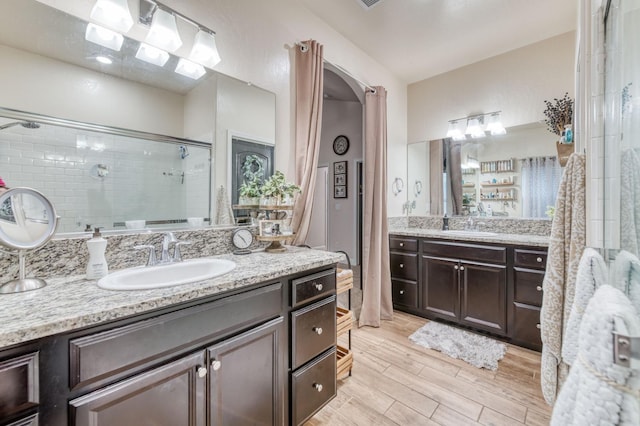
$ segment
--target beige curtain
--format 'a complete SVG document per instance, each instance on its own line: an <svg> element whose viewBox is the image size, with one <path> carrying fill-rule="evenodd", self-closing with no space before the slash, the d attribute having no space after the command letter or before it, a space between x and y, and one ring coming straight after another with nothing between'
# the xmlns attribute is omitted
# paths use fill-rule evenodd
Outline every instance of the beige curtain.
<svg viewBox="0 0 640 426"><path fill-rule="evenodd" d="M429 143L430 183L430 215L440 215L444 214L443 207L443 158L444 153L443 146L443 140L439 139L430 141Z"/></svg>
<svg viewBox="0 0 640 426"><path fill-rule="evenodd" d="M448 140L447 144L448 148L448 153L447 174L449 181L451 196L450 202L452 215L458 215L462 214L462 200L463 196L462 185L461 156L461 150L462 142L458 141Z"/></svg>
<svg viewBox="0 0 640 426"><path fill-rule="evenodd" d="M391 320L393 311L389 259L389 248L387 214L387 131L386 90L382 87L376 87L375 92L367 91L365 98L365 118L364 161L365 167L362 274L363 278L363 303L359 321L359 326L380 326L380 320Z"/></svg>
<svg viewBox="0 0 640 426"><path fill-rule="evenodd" d="M295 181L301 188L301 192L296 200L293 213L292 226L296 233L294 244L303 244L306 239L309 229L313 204L317 166L319 153L322 121L323 95L323 46L313 40L302 42L302 46L296 46L295 57L296 114L295 123Z"/></svg>

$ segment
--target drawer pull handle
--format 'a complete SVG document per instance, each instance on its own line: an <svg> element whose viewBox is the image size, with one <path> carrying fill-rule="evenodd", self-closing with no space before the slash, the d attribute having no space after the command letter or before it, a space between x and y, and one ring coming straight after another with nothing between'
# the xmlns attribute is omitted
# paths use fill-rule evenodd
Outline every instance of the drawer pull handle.
<svg viewBox="0 0 640 426"><path fill-rule="evenodd" d="M399 266L401 269L404 268L404 264L401 263Z"/></svg>
<svg viewBox="0 0 640 426"><path fill-rule="evenodd" d="M401 246L399 247L404 247L404 243L401 242L399 245Z"/></svg>
<svg viewBox="0 0 640 426"><path fill-rule="evenodd" d="M214 360L213 362L212 360L211 366L214 371L218 371L219 370L221 366L221 362L218 360Z"/></svg>
<svg viewBox="0 0 640 426"><path fill-rule="evenodd" d="M454 265L454 269L457 270L459 269L459 266L458 265Z"/></svg>
<svg viewBox="0 0 640 426"><path fill-rule="evenodd" d="M321 335L323 333L323 329L320 327L314 327L313 330L316 334Z"/></svg>
<svg viewBox="0 0 640 426"><path fill-rule="evenodd" d="M197 368L197 374L199 378L204 378L207 374L208 371L206 367L201 366Z"/></svg>
<svg viewBox="0 0 640 426"><path fill-rule="evenodd" d="M405 291L404 290L400 290L399 293L401 295L403 295Z"/></svg>
<svg viewBox="0 0 640 426"><path fill-rule="evenodd" d="M313 386L314 389L318 391L316 392L322 392L323 388L322 384L318 383L314 383Z"/></svg>
<svg viewBox="0 0 640 426"><path fill-rule="evenodd" d="M542 291L543 290L542 286L537 286L536 289L538 291Z"/></svg>
<svg viewBox="0 0 640 426"><path fill-rule="evenodd" d="M536 261L539 263L542 263L543 260L542 257L537 257Z"/></svg>
<svg viewBox="0 0 640 426"><path fill-rule="evenodd" d="M464 269L464 266L460 266L460 270L463 271L464 271L465 267Z"/></svg>
<svg viewBox="0 0 640 426"><path fill-rule="evenodd" d="M536 326L537 329L541 329L541 324L539 323L537 323Z"/></svg>
<svg viewBox="0 0 640 426"><path fill-rule="evenodd" d="M319 283L315 283L314 281L314 287L315 287L317 291L322 291L323 288L323 284Z"/></svg>

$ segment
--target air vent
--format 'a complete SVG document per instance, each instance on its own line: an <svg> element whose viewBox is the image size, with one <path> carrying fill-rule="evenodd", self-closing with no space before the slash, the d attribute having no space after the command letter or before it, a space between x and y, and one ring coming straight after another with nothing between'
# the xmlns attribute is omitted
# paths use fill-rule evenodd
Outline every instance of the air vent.
<svg viewBox="0 0 640 426"><path fill-rule="evenodd" d="M372 8L382 1L383 0L356 0L364 9L368 10Z"/></svg>

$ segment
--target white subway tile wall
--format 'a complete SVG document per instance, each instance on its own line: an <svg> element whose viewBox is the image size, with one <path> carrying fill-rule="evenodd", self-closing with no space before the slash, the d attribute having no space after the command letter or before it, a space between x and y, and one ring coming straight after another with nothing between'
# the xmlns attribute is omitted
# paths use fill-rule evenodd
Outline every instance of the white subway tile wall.
<svg viewBox="0 0 640 426"><path fill-rule="evenodd" d="M192 216L209 217L210 171L210 149L192 146L188 147L189 156L182 160L178 145L43 124L37 129L28 129L18 125L0 131L0 175L8 186L27 186L39 190L52 201L61 219L57 232L70 232L83 231L87 225L114 229L114 223L122 223L127 220L182 220Z"/></svg>

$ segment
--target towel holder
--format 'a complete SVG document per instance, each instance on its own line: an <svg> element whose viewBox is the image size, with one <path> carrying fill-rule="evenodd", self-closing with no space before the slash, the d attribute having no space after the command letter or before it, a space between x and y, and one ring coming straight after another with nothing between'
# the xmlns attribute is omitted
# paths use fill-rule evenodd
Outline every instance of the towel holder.
<svg viewBox="0 0 640 426"><path fill-rule="evenodd" d="M640 336L630 336L628 333L613 331L613 349L614 363L621 366L638 370L640 370ZM627 329L622 319L616 317L614 320L616 330L626 331Z"/></svg>

